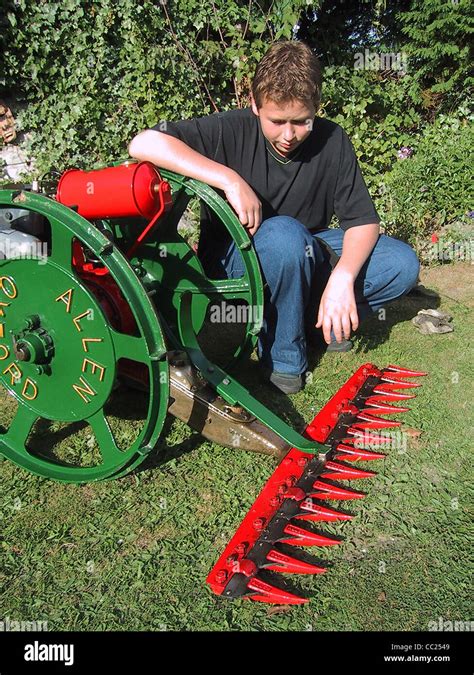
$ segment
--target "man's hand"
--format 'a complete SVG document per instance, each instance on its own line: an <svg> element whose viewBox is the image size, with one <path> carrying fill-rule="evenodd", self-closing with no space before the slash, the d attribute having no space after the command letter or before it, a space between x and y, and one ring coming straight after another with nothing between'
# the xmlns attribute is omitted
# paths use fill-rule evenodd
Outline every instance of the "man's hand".
<svg viewBox="0 0 474 675"><path fill-rule="evenodd" d="M236 212L242 225L244 225L250 235L254 235L260 225L262 217L262 206L260 201L255 193L249 185L237 174L233 172L234 175L229 178L223 187L227 200Z"/></svg>
<svg viewBox="0 0 474 675"><path fill-rule="evenodd" d="M317 328L322 328L325 341L329 344L332 341L331 336L331 330L334 332L337 342L341 342L344 338L350 339L351 330L356 331L359 324L359 322L354 292L354 280L353 276L343 271L339 271L335 268L327 284L321 299L318 316Z"/></svg>
<svg viewBox="0 0 474 675"><path fill-rule="evenodd" d="M329 279L321 299L316 327L322 327L325 340L329 345L331 341L331 328L338 342L342 342L343 338L349 339L352 327L353 331L357 330L359 323L354 291L354 283L363 265L368 258L376 243L379 236L379 226L376 222L351 228L345 232L343 242L342 254Z"/></svg>

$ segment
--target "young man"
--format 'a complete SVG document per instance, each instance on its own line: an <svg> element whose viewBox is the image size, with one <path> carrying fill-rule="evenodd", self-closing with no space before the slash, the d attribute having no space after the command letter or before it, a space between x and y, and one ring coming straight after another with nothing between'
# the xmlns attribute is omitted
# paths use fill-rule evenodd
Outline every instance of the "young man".
<svg viewBox="0 0 474 675"><path fill-rule="evenodd" d="M163 124L138 134L128 147L131 156L200 180L222 191L251 236L267 286L264 323L259 340L259 357L267 378L285 393L294 393L303 387L303 375L307 368L305 329L314 325L321 329L330 351L345 351L351 347L350 334L358 328L360 318L409 291L418 279L419 263L413 250L401 241L379 234L379 218L366 188L350 140L339 125L315 116L320 102L321 78L319 63L308 46L295 40L274 43L258 65L252 85L251 108L218 113L198 119ZM202 215L199 255L208 274L238 277L243 273L240 255L224 229L205 209ZM339 229L327 229L334 213L339 221Z"/></svg>

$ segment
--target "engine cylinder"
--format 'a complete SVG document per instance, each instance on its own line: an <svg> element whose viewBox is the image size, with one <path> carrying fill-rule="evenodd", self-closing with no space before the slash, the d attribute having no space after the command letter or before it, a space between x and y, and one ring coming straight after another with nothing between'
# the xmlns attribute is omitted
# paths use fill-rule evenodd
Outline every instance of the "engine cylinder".
<svg viewBox="0 0 474 675"><path fill-rule="evenodd" d="M56 196L57 201L72 208L77 208L77 212L82 216L90 220L122 217L139 216L149 219L160 209L160 187L164 182L154 165L149 162L127 162L121 165L90 171L85 171L77 169L69 169L62 175L58 184Z"/></svg>

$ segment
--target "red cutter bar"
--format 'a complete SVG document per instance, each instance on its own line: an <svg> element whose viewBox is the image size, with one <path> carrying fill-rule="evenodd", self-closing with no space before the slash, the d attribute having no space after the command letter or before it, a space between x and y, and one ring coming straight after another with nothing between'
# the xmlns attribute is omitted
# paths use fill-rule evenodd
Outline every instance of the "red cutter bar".
<svg viewBox="0 0 474 675"><path fill-rule="evenodd" d="M420 385L403 379L427 374L392 365L382 370L371 364L365 364L350 378L322 409L305 429L304 435L326 446L327 450L318 455L307 454L292 447L266 484L221 556L207 577L207 581L214 593L227 598L241 597L268 603L289 604L303 604L309 600L276 586L265 576L268 571L303 574L320 574L327 570L319 560L300 552L295 556L290 548L296 546L330 546L340 544L342 539L301 527L302 521L332 521L352 519L353 514L330 507L326 501L362 499L365 493L346 487L335 481L370 478L376 473L356 468L347 463L380 459L386 455L359 446L378 446L392 442L390 438L374 433L380 429L397 427L401 424L378 416L410 410L387 404L415 397L395 390L416 387Z"/></svg>

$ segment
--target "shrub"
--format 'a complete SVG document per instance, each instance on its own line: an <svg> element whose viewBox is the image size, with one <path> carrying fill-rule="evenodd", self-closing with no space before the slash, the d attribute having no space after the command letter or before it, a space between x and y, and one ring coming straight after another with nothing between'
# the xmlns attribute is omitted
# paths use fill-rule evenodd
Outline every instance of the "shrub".
<svg viewBox="0 0 474 675"><path fill-rule="evenodd" d="M431 234L443 230L467 232L472 221L468 215L473 208L472 175L472 149L474 142L474 131L471 114L465 109L459 111L459 117L441 115L434 124L426 126L416 149L410 157L398 160L392 170L385 176L376 202L386 233L409 241L420 251Z"/></svg>

